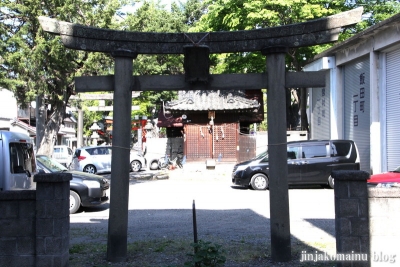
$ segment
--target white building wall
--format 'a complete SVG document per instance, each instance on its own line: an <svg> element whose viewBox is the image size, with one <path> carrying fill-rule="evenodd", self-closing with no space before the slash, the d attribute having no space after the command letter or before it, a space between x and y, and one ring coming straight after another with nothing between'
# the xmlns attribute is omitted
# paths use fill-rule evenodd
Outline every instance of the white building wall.
<svg viewBox="0 0 400 267"><path fill-rule="evenodd" d="M15 96L14 98L14 93L9 90L2 88L0 88L0 108L1 106L0 113L0 118L8 119L12 119L17 118L18 111L17 108L17 102Z"/></svg>
<svg viewBox="0 0 400 267"><path fill-rule="evenodd" d="M369 108L370 123L369 128L370 140L369 144L370 166L370 174L388 171L386 159L387 154L386 147L387 132L386 131L386 72L385 53L394 49L400 49L400 19L397 15L394 19L389 19L386 23L382 23L373 27L373 31L359 34L359 38L355 38L350 42L344 42L334 47L331 52L323 53L336 62L329 69L331 94L330 92L331 102L330 115L331 139L340 138L344 137L344 100L344 94L343 83L344 85L343 71L344 67L352 61L365 57L369 62L370 75L369 76L369 85L370 89L369 94L370 101ZM318 65L322 66L326 58L320 58L303 69L306 71L316 71L315 66Z"/></svg>
<svg viewBox="0 0 400 267"><path fill-rule="evenodd" d="M320 109L314 109L313 103L321 104L318 98L321 98L321 92L322 88L309 88L309 100L308 119L311 123L311 127L310 131L311 135L311 139L337 139L344 134L340 133L342 127L338 128L338 122L341 122L340 118L342 117L340 112L338 112L342 107L342 101L338 101L338 97L341 97L341 91L339 87L338 89L336 76L337 70L334 57L324 57L306 66L302 71L326 71L326 80L325 91L329 94L323 97L327 98L324 100L330 102L325 105L330 109L325 112L330 116L325 118L317 116L319 115L314 113L320 111ZM324 122L318 125L318 119L325 120L329 124L328 133L327 132L317 128L325 126Z"/></svg>

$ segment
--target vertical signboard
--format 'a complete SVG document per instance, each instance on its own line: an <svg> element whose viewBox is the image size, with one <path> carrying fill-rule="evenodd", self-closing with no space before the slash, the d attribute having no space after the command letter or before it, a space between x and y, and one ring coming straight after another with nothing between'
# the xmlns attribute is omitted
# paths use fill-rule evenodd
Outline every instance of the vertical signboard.
<svg viewBox="0 0 400 267"><path fill-rule="evenodd" d="M312 132L311 133L312 139L330 139L330 90L326 86L322 88L312 88L312 103L311 124L311 128Z"/></svg>

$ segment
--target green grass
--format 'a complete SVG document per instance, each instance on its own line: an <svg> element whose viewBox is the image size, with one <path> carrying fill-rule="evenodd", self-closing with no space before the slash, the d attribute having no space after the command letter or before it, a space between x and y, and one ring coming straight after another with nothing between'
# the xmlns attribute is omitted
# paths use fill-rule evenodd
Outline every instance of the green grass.
<svg viewBox="0 0 400 267"><path fill-rule="evenodd" d="M140 241L128 243L127 250L127 261L123 263L119 263L111 264L106 260L107 250L106 244L92 243L82 243L70 246L70 267L102 267L108 266L155 267L183 267L185 262L191 259L189 255L193 253L192 240L184 239L176 240L166 239L158 240ZM242 238L240 241L208 240L216 244L220 244L226 258L225 266L261 266L265 267L272 266L301 266L305 267L312 266L336 266L331 262L304 262L300 264L301 252L313 253L317 250L325 252L324 248L332 245L320 243L305 244L301 242L292 243L292 261L289 263L276 263L277 265L271 263L270 255L271 253L268 240L263 244L256 244L252 242L252 237L247 240Z"/></svg>

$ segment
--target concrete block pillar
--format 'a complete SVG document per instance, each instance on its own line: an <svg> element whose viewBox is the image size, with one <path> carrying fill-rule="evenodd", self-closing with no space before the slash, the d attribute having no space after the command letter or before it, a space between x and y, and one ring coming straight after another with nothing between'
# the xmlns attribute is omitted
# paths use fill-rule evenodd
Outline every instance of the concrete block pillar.
<svg viewBox="0 0 400 267"><path fill-rule="evenodd" d="M334 179L335 212L336 251L337 249L336 261L338 267L355 266L370 266L369 249L369 220L368 193L366 180L369 178L369 173L363 171L345 170L331 172ZM352 256L354 260L350 260ZM338 258L339 255L342 259Z"/></svg>
<svg viewBox="0 0 400 267"><path fill-rule="evenodd" d="M64 173L54 173L50 174L36 174L33 180L37 183L36 192L36 267L60 267L69 266L69 199L70 181L72 178L72 174Z"/></svg>

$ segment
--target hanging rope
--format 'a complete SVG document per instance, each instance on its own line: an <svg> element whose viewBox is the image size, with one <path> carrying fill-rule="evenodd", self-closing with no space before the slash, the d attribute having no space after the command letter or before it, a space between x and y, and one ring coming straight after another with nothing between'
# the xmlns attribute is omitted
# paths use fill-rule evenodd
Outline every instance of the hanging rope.
<svg viewBox="0 0 400 267"><path fill-rule="evenodd" d="M209 34L210 33L206 33L205 36L202 37L197 43L192 40L186 33L183 34L192 42L194 46L199 46L199 45Z"/></svg>

